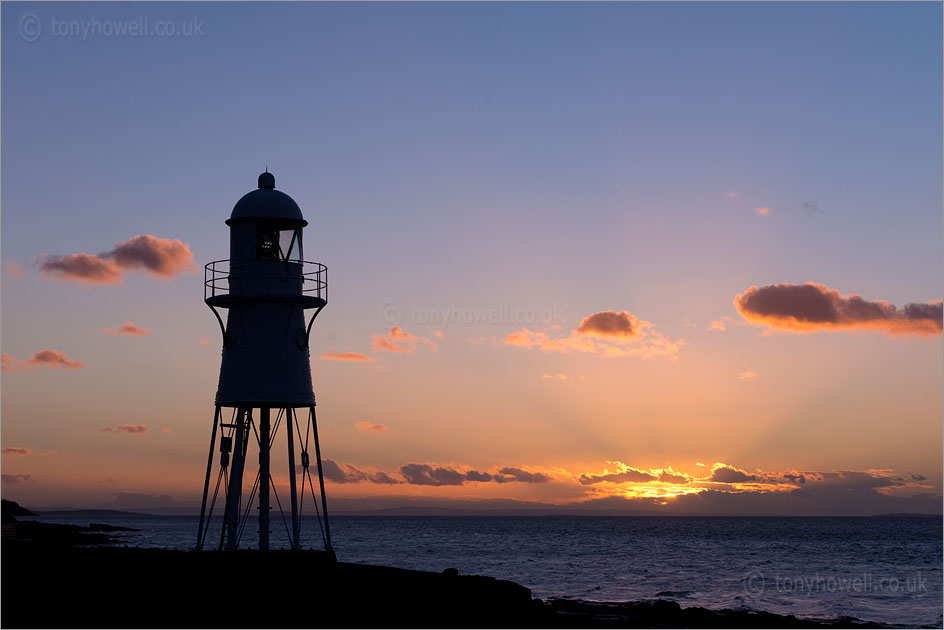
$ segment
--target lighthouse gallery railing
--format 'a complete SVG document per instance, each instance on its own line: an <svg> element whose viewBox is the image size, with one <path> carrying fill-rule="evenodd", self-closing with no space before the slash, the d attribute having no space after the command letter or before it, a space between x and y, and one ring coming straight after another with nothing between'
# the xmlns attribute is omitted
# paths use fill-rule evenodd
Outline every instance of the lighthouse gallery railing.
<svg viewBox="0 0 944 630"><path fill-rule="evenodd" d="M327 267L320 263L305 261L286 261L280 260L231 263L230 259L211 261L205 265L204 300L210 302L223 301L234 296L249 297L271 295L285 296L293 294L305 298L313 299L320 303L327 303ZM244 287L238 287L238 283L248 283L250 280L253 285L253 290L247 294ZM300 285L300 292L291 290L294 283Z"/></svg>

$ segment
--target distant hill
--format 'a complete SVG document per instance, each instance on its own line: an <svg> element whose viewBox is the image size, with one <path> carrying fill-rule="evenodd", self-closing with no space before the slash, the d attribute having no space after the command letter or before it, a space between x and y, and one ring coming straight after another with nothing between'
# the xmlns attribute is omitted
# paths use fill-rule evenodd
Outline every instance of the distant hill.
<svg viewBox="0 0 944 630"><path fill-rule="evenodd" d="M75 510L62 510L40 511L30 514L35 516L46 517L71 517L84 518L145 517L153 516L151 514L127 511L98 509L77 509Z"/></svg>
<svg viewBox="0 0 944 630"><path fill-rule="evenodd" d="M17 517L32 516L36 516L35 513L21 506L17 502L4 499L2 501L2 521L8 521L8 519L14 519Z"/></svg>

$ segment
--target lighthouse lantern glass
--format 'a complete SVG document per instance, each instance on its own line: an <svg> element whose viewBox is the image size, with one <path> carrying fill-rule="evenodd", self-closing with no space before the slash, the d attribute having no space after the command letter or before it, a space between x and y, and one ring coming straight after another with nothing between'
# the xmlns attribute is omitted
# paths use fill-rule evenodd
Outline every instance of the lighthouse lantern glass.
<svg viewBox="0 0 944 630"><path fill-rule="evenodd" d="M287 261L294 262L302 262L301 245L301 228L297 227L293 229L281 230L279 234L279 246L282 258Z"/></svg>
<svg viewBox="0 0 944 630"><path fill-rule="evenodd" d="M282 226L267 222L261 222L257 225L256 236L256 260L281 260L291 262L302 262L301 236L301 228L297 227L286 229Z"/></svg>

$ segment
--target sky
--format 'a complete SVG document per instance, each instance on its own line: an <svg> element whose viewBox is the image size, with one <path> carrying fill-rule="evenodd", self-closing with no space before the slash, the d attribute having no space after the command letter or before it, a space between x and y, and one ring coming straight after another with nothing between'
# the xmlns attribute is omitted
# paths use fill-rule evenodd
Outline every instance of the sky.
<svg viewBox="0 0 944 630"><path fill-rule="evenodd" d="M305 258L328 265L329 301L312 330L311 361L330 506L551 504L576 509L653 510L666 513L851 514L942 511L942 8L940 3L132 3L17 3L0 6L0 212L3 496L27 506L192 507L201 495L220 361L220 327L202 300L202 265L229 256L226 217L266 167L305 213ZM274 457L276 487L289 484L284 458Z"/></svg>

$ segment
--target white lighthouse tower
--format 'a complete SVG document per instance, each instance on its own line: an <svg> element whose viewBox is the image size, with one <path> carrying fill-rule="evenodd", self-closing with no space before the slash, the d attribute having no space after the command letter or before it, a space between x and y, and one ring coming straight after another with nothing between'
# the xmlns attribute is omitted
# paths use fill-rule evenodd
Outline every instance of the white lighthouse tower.
<svg viewBox="0 0 944 630"><path fill-rule="evenodd" d="M271 496L274 492L292 549L300 549L301 515L307 488L320 525L326 551L332 552L310 368L309 337L313 321L327 302L327 270L324 265L303 260L303 229L307 223L294 199L275 189L275 177L267 171L258 177L258 189L245 194L236 204L226 224L230 227L230 259L210 262L205 268L205 301L217 317L223 336L222 358L196 548L203 549L218 496L224 503L218 549L237 550L255 498L258 494L258 549L269 550ZM290 527L271 478L270 453L281 425L285 428L290 486L287 502L290 506ZM251 435L258 447L258 473L247 501L243 504L243 479ZM320 490L320 512L310 471L309 443L313 443ZM219 451L219 469L212 498L208 503L215 453ZM225 325L218 309L227 309ZM299 451L300 469L296 467L296 447ZM306 310L312 310L306 323ZM302 487L298 492L299 475Z"/></svg>

